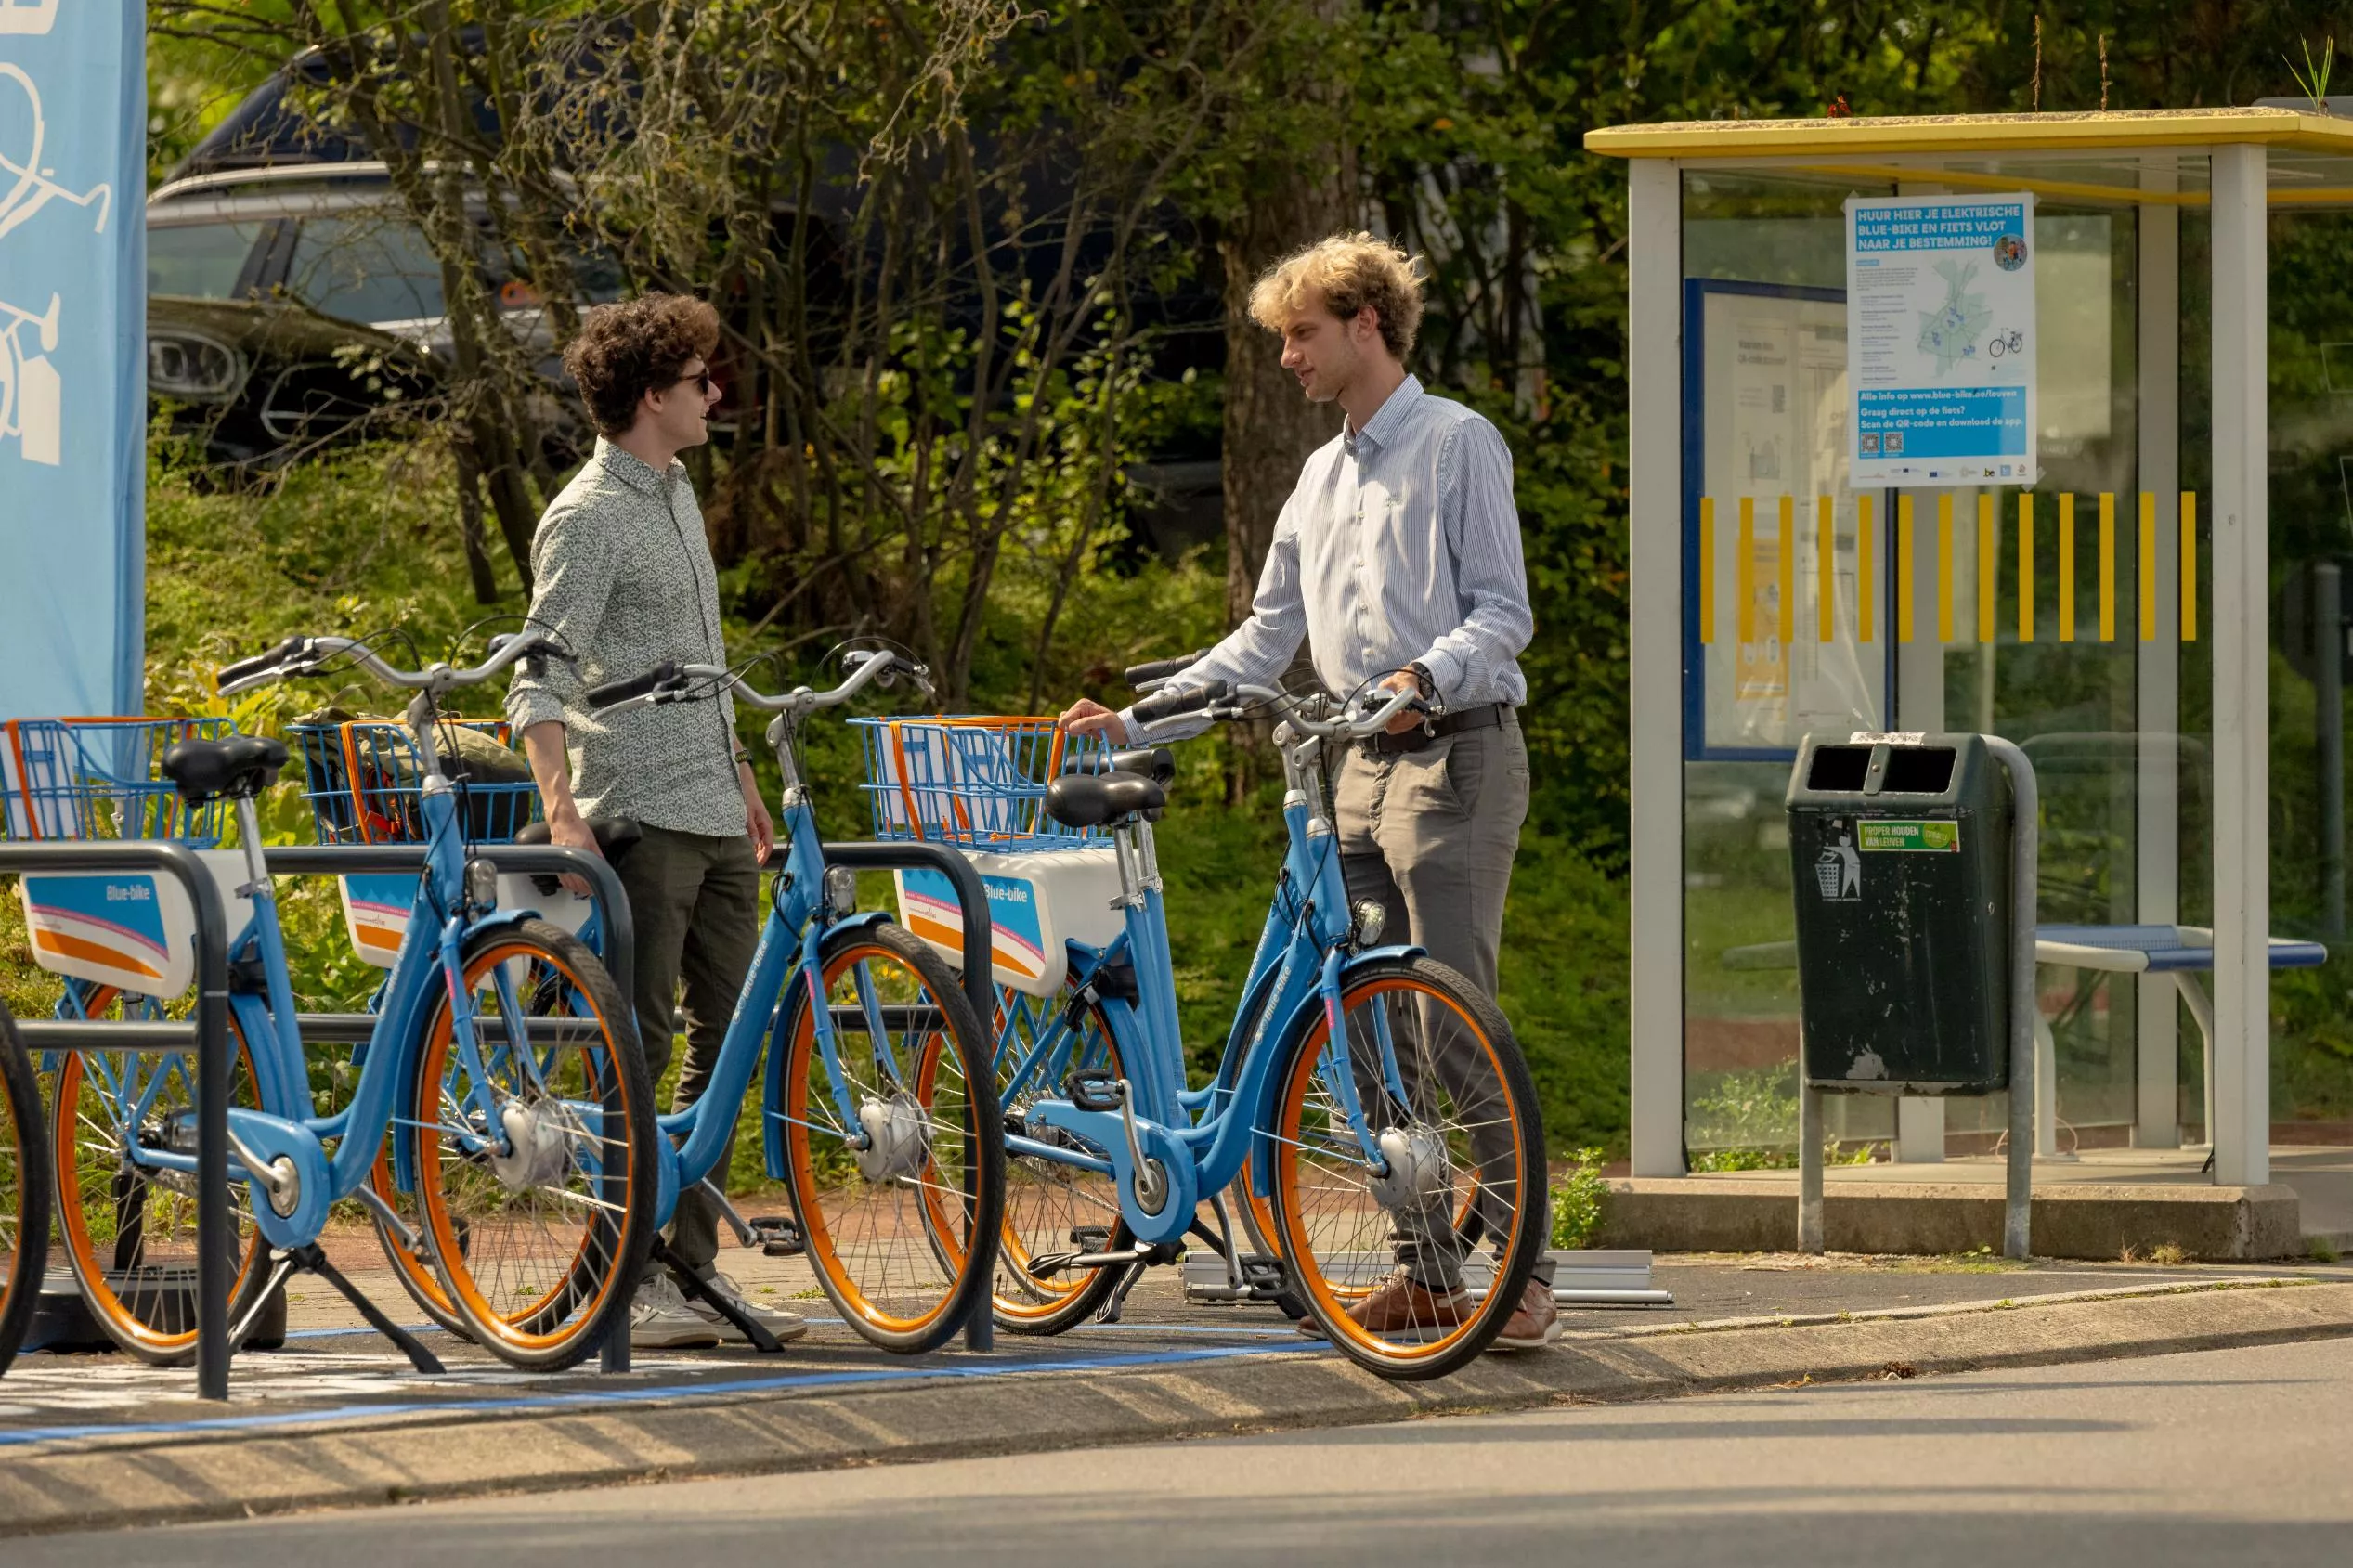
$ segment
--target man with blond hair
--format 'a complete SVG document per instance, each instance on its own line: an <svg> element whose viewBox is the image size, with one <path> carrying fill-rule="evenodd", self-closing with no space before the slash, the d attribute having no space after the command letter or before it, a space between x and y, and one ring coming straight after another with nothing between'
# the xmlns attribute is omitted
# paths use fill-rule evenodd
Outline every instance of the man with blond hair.
<svg viewBox="0 0 2353 1568"><path fill-rule="evenodd" d="M1353 748L1337 772L1333 811L1350 897L1382 904L1393 940L1414 942L1493 995L1506 890L1528 798L1528 758L1515 712L1528 689L1516 658L1533 635L1508 449L1493 424L1461 403L1429 395L1405 369L1424 310L1418 264L1392 243L1361 232L1325 239L1287 257L1259 279L1249 301L1254 320L1283 337L1282 361L1312 402L1338 402L1346 418L1341 434L1310 456L1277 523L1249 618L1170 684L1175 689L1219 680L1268 685L1286 670L1304 641L1322 685L1344 697L1369 686L1418 691L1436 717L1402 714L1386 734ZM1457 1241L1403 1236L1398 1274L1350 1312L1379 1333L1443 1327L1467 1308ZM1537 1349L1559 1334L1548 1266L1542 1265L1496 1345ZM1145 739L1132 717L1083 698L1062 716L1072 732ZM1458 1100L1478 1095L1463 1063L1436 1063ZM1186 732L1177 719L1154 730L1164 738Z"/></svg>

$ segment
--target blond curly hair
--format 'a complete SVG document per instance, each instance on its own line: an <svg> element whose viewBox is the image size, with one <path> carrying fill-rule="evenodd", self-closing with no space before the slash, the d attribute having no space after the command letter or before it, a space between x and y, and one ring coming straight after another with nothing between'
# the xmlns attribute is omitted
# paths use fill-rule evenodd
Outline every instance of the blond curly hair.
<svg viewBox="0 0 2353 1568"><path fill-rule="evenodd" d="M1248 302L1252 318L1269 330L1281 332L1288 318L1313 296L1343 322L1353 318L1366 306L1376 310L1381 338L1391 353L1402 362L1413 346L1424 310L1422 260L1389 241L1361 231L1334 235L1297 250L1266 271L1254 286Z"/></svg>

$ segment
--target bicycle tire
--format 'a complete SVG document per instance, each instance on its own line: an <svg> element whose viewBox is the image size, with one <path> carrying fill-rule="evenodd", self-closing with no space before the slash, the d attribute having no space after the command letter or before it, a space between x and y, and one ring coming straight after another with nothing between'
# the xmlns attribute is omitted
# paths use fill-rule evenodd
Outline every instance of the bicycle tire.
<svg viewBox="0 0 2353 1568"><path fill-rule="evenodd" d="M522 1117L523 1135L505 1125L494 1140L474 1119L470 1088L444 1095L464 1065L453 1046L447 989L425 1016L414 1056L416 1113L405 1122L417 1179L417 1204L443 1290L471 1340L512 1366L554 1371L575 1365L627 1326L633 1292L654 1243L659 1151L652 1087L631 1013L602 963L576 937L534 917L474 935L462 956L463 983L477 994L488 984L489 1007L477 1009L479 1053L502 1105ZM492 972L517 960L559 977L572 1014L595 1025L581 1043L563 1043L524 1069L495 1011L503 1007ZM580 1212L579 1234L568 1239L547 1223L514 1223L514 1209L538 1213ZM618 1153L628 1168L611 1173L601 1163ZM524 1159L516 1136L532 1140L539 1153ZM471 1238L493 1234L497 1245L475 1249ZM494 1278L476 1265L479 1259L502 1271ZM503 1157L487 1152L495 1140L508 1147ZM617 1118L618 1138L604 1130Z"/></svg>
<svg viewBox="0 0 2353 1568"><path fill-rule="evenodd" d="M37 1074L6 1006L0 1003L0 1376L13 1364L37 1306L46 1266L50 1217L49 1158Z"/></svg>
<svg viewBox="0 0 2353 1568"><path fill-rule="evenodd" d="M1116 1286L1123 1270L1112 1265L1088 1269L1065 1290L1029 1271L1029 1260L1056 1246L1079 1246L1080 1217L1100 1221L1103 1251L1117 1251L1134 1245L1120 1211L1117 1189L1112 1179L1038 1156L1018 1156L1008 1150L1006 1211L993 1277L992 1310L995 1325L1011 1333L1040 1337L1055 1336L1095 1316ZM1099 1068L1124 1077L1120 1053L1100 1006L1090 1003L1070 1066ZM1036 1083L1018 1104L1006 1101L1023 1042L1000 1044L996 1076L1000 1111L1008 1119L1023 1115L1031 1100L1060 1094L1060 1083Z"/></svg>
<svg viewBox="0 0 2353 1568"><path fill-rule="evenodd" d="M124 1160L123 1086L175 1075L186 1106L194 1106L193 1063L180 1053L148 1056L128 1053L76 1052L60 1054L50 1111L49 1166L51 1199L70 1267L92 1318L124 1353L151 1365L171 1366L188 1362L195 1354L193 1205L185 1203L187 1183L125 1182L136 1169ZM266 1244L251 1216L251 1185L233 1182L232 1218L242 1233L228 1307L232 1326L250 1315L267 1283ZM188 1256L151 1257L148 1251L157 1191L170 1195L163 1207L175 1221L185 1220ZM252 1053L233 1013L228 1024L239 1054L231 1082L231 1105L256 1104ZM131 1000L111 988L98 987L81 999L80 1016L95 1018ZM104 1172L109 1192L84 1194L84 1162L95 1178ZM119 1288L133 1279L148 1282L127 1292Z"/></svg>
<svg viewBox="0 0 2353 1568"><path fill-rule="evenodd" d="M1549 1220L1542 1129L1532 1079L1501 1009L1457 972L1427 957L1377 960L1352 970L1343 982L1339 1017L1350 1021L1351 1061L1363 1059L1353 1021L1362 1017L1374 1035L1398 1029L1384 998L1410 992L1424 1004L1414 1072L1398 1071L1418 1104L1402 1107L1385 1088L1389 1108L1406 1112L1406 1130L1425 1129L1437 1133L1422 1199L1459 1245L1458 1166L1469 1164L1483 1194L1484 1230L1499 1230L1490 1289L1465 1303L1446 1307L1424 1325L1387 1328L1357 1320L1372 1292L1362 1289L1402 1225L1398 1211L1375 1194L1362 1157L1352 1132L1317 1133L1341 1121L1332 1100L1311 1111L1309 1099L1323 1074L1332 1017L1324 1006L1306 1007L1293 1025L1276 1082L1270 1126L1275 1214L1288 1284L1327 1338L1356 1363L1394 1380L1446 1377L1485 1351L1513 1314L1545 1243ZM1472 1092L1483 1097L1468 1123L1436 1108L1440 1098L1462 1098L1462 1064L1486 1070ZM1483 1163L1469 1153L1474 1129L1498 1127ZM1370 1116L1375 1082L1355 1069L1356 1089ZM1453 1083L1440 1058L1459 1049Z"/></svg>
<svg viewBox="0 0 2353 1568"><path fill-rule="evenodd" d="M781 1039L770 1046L786 1053L772 1081L784 1100L762 1108L783 1121L790 1197L819 1287L848 1323L871 1343L901 1354L937 1349L986 1303L1005 1202L1005 1147L992 1093L971 1094L972 1084L994 1085L987 1035L954 972L927 945L894 923L852 927L826 936L818 965L838 1038L852 1042L836 1059L861 1095L861 1134L851 1134L834 1120L827 1070L816 1051L815 999L797 984ZM890 1008L904 1009L909 1030L920 1028L911 1085L895 1067L900 1052L861 1051L859 1023ZM835 989L847 976L854 997L877 1005L850 1008L835 1002ZM876 1117L900 1153L882 1159L868 1115ZM874 966L898 965L904 974L877 987Z"/></svg>

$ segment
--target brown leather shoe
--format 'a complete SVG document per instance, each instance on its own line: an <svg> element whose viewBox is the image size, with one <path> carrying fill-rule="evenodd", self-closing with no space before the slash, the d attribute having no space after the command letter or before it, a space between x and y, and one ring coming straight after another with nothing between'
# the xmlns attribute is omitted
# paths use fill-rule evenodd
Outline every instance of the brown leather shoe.
<svg viewBox="0 0 2353 1568"><path fill-rule="evenodd" d="M1489 1347L1490 1351L1508 1352L1542 1349L1558 1337L1563 1328L1549 1285L1532 1278L1525 1289L1518 1306Z"/></svg>
<svg viewBox="0 0 2353 1568"><path fill-rule="evenodd" d="M1469 1317L1474 1304L1468 1293L1460 1288L1443 1295L1421 1286L1400 1271L1393 1275L1368 1296L1346 1308L1346 1315L1370 1333L1384 1340L1436 1339L1454 1331ZM1299 1321L1300 1332L1320 1338L1320 1330L1311 1318Z"/></svg>

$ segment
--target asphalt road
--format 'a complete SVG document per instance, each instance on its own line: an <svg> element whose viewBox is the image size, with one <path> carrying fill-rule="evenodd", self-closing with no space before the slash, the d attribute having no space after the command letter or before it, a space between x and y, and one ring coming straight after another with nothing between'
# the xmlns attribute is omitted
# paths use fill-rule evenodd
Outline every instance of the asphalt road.
<svg viewBox="0 0 2353 1568"><path fill-rule="evenodd" d="M1166 1445L471 1501L114 1535L0 1542L0 1562L205 1565L319 1560L352 1565L491 1559L504 1563L853 1562L1034 1565L1046 1559L1144 1564L1262 1560L1299 1562L1765 1564L1982 1568L1987 1562L2083 1564L2294 1564L2353 1560L2353 1340L2114 1362Z"/></svg>

